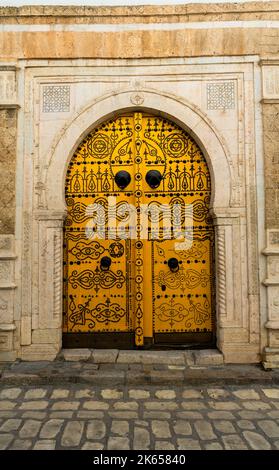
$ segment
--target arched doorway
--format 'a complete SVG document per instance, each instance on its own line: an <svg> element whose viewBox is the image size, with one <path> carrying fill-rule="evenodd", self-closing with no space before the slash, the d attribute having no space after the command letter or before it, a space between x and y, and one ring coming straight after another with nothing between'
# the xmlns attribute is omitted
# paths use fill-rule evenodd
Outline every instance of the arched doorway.
<svg viewBox="0 0 279 470"><path fill-rule="evenodd" d="M208 344L214 340L214 307L212 283L214 231L209 215L210 190L210 176L206 161L199 147L187 133L169 120L153 115L136 112L129 112L102 124L88 135L78 147L69 165L66 180L66 202L68 211L64 229L64 301L63 334L64 347L99 347L172 346L187 344ZM98 224L92 232L92 217ZM193 223L189 220L193 212ZM193 224L192 237L190 229Z"/></svg>

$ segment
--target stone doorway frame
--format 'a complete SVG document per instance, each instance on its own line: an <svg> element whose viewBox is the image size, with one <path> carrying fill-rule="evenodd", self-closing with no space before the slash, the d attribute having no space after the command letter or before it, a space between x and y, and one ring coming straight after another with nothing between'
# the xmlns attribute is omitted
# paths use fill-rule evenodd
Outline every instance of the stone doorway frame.
<svg viewBox="0 0 279 470"><path fill-rule="evenodd" d="M23 221L24 246L23 251L23 262L30 272L23 282L23 305L21 323L21 358L28 360L54 359L62 347L62 261L63 223L66 212L64 193L64 184L68 164L77 146L90 131L102 122L122 112L138 110L158 114L175 122L193 137L203 152L210 170L212 183L211 212L215 228L216 328L217 346L224 355L226 362L257 362L260 358L259 333L258 329L259 317L259 294L249 295L249 283L260 283L253 272L252 258L257 261L257 234L252 231L245 207L240 207L234 203L238 187L234 180L233 164L229 150L215 127L201 110L184 99L168 93L162 93L152 89L141 89L126 89L103 96L88 105L65 125L50 150L41 172L40 179L35 185L36 205L32 217L26 211ZM32 284L32 317L28 308L28 288L24 294L24 282ZM247 237L254 238L250 250L247 254Z"/></svg>

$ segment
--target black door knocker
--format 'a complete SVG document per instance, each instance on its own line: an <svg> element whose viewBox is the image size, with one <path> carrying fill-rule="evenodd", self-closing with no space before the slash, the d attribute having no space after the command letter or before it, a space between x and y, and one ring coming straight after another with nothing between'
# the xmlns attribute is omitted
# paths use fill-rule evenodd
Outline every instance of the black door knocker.
<svg viewBox="0 0 279 470"><path fill-rule="evenodd" d="M117 172L115 176L115 181L117 185L120 189L124 189L128 186L131 181L131 177L129 173L128 172L124 170L121 170Z"/></svg>
<svg viewBox="0 0 279 470"><path fill-rule="evenodd" d="M157 170L149 170L146 175L146 178L145 178L148 185L153 189L158 188L162 180L162 176L160 172Z"/></svg>
<svg viewBox="0 0 279 470"><path fill-rule="evenodd" d="M111 265L111 259L109 257L105 256L101 258L100 262L101 270L104 271L108 271Z"/></svg>
<svg viewBox="0 0 279 470"><path fill-rule="evenodd" d="M177 259L175 258L170 258L167 263L169 267L172 272L177 272L179 269L179 263Z"/></svg>

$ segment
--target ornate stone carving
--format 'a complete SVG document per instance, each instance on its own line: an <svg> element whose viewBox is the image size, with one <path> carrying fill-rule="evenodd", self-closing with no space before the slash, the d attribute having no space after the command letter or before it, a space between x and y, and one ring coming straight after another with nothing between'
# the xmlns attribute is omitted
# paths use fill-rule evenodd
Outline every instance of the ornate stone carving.
<svg viewBox="0 0 279 470"><path fill-rule="evenodd" d="M274 298L273 299L273 312L278 315L279 313L279 295Z"/></svg>
<svg viewBox="0 0 279 470"><path fill-rule="evenodd" d="M23 221L23 255L22 259L24 276L22 276L22 307L21 330L21 344L30 344L31 332L31 292L30 259L32 242L31 237L31 218L28 212L24 212Z"/></svg>
<svg viewBox="0 0 279 470"><path fill-rule="evenodd" d="M279 230L269 230L269 244L273 246L278 246L279 248Z"/></svg>
<svg viewBox="0 0 279 470"><path fill-rule="evenodd" d="M3 351L10 351L12 348L12 332L8 332L6 333L0 333L0 352Z"/></svg>
<svg viewBox="0 0 279 470"><path fill-rule="evenodd" d="M0 250L11 250L12 241L10 237L2 237L4 238L0 238Z"/></svg>
<svg viewBox="0 0 279 470"><path fill-rule="evenodd" d="M5 103L10 104L14 104L16 100L16 80L15 71L1 71L0 74L0 104Z"/></svg>
<svg viewBox="0 0 279 470"><path fill-rule="evenodd" d="M207 83L207 109L212 110L218 110L235 109L235 85L233 81L223 81L221 82Z"/></svg>
<svg viewBox="0 0 279 470"><path fill-rule="evenodd" d="M3 262L0 265L0 282L4 282L6 283L10 281L11 281L11 266L10 262L6 261L6 262L1 261Z"/></svg>
<svg viewBox="0 0 279 470"><path fill-rule="evenodd" d="M7 311L8 309L8 302L2 298L0 296L0 311Z"/></svg>
<svg viewBox="0 0 279 470"><path fill-rule="evenodd" d="M276 278L279 283L279 258L277 257L269 256L268 259L268 276L271 278Z"/></svg>
<svg viewBox="0 0 279 470"><path fill-rule="evenodd" d="M46 208L45 193L45 185L44 183L39 181L35 186L35 190L38 197L38 209L44 209Z"/></svg>
<svg viewBox="0 0 279 470"><path fill-rule="evenodd" d="M54 318L58 319L61 314L61 303L62 281L62 274L61 270L62 264L62 252L61 237L60 233L54 232L54 250L53 273L53 291L54 289L53 296L53 314Z"/></svg>
<svg viewBox="0 0 279 470"><path fill-rule="evenodd" d="M135 105L139 105L143 104L144 100L144 98L142 94L140 93L135 93L131 95L130 99L131 103Z"/></svg>
<svg viewBox="0 0 279 470"><path fill-rule="evenodd" d="M220 225L217 229L217 269L218 291L218 305L219 315L226 315L226 264L225 241L225 228Z"/></svg>
<svg viewBox="0 0 279 470"><path fill-rule="evenodd" d="M270 99L278 99L279 97L279 66L273 65L264 65L263 68L263 98Z"/></svg>
<svg viewBox="0 0 279 470"><path fill-rule="evenodd" d="M48 85L43 87L43 102L42 109L43 113L49 113L70 112L70 85Z"/></svg>

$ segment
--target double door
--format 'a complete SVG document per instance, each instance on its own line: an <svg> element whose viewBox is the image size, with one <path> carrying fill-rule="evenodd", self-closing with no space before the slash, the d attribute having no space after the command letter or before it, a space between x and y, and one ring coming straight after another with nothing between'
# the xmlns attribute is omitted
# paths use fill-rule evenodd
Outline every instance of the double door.
<svg viewBox="0 0 279 470"><path fill-rule="evenodd" d="M214 234L209 214L210 190L210 177L205 158L194 140L184 131L175 124L161 117L135 112L105 122L91 132L78 147L69 165L66 178L65 196L68 211L64 228L64 294L63 339L65 347L130 348L156 345L160 346L212 342L214 328L212 276Z"/></svg>

